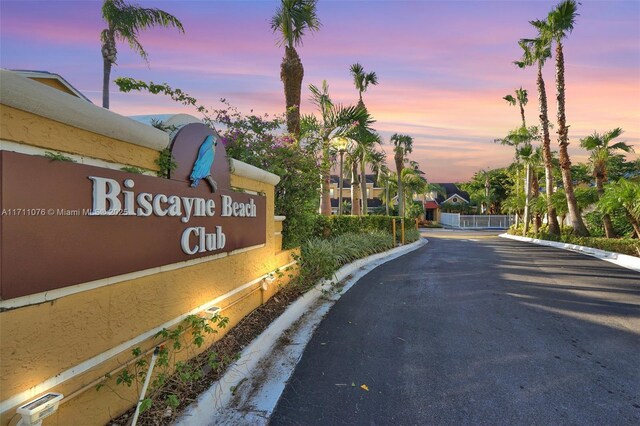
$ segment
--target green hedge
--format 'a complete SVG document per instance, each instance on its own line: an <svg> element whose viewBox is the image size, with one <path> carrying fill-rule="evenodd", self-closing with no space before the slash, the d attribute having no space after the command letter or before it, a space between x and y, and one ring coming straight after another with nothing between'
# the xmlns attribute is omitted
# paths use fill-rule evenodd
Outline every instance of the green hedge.
<svg viewBox="0 0 640 426"><path fill-rule="evenodd" d="M340 267L361 258L393 248L394 244L391 234L383 231L347 233L338 236L327 238L312 238L301 246L300 255L293 255L298 262L299 270L299 275L290 283L304 292L315 285L321 279L331 279ZM416 229L407 231L407 241L413 241L419 238L419 233Z"/></svg>
<svg viewBox="0 0 640 426"><path fill-rule="evenodd" d="M612 239L600 237L579 237L572 234L573 230L571 227L564 227L560 237L546 233L546 227L543 227L541 231L536 234L531 231L527 235L528 237L585 246L602 250L640 257L640 240L629 238L622 238ZM522 226L517 227L513 226L509 229L508 233L514 235L523 236Z"/></svg>
<svg viewBox="0 0 640 426"><path fill-rule="evenodd" d="M314 221L312 236L318 238L330 238L342 235L347 233L380 232L392 233L393 219L396 218L397 235L400 235L400 217L372 215L366 216L350 216L344 215L342 216L317 216ZM407 230L415 228L414 220L409 219L405 219L405 230Z"/></svg>
<svg viewBox="0 0 640 426"><path fill-rule="evenodd" d="M563 241L568 243L590 247L607 251L630 255L633 256L640 257L640 241L637 239L624 238L616 239L611 239L600 237L579 237L571 236L567 238L563 238Z"/></svg>

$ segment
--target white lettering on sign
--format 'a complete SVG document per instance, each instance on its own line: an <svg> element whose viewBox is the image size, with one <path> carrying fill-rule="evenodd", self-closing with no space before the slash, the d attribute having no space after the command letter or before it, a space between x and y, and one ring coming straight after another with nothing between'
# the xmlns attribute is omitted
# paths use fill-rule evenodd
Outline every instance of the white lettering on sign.
<svg viewBox="0 0 640 426"><path fill-rule="evenodd" d="M216 230L215 233L206 233L205 227L188 227L183 233L181 239L181 246L184 253L191 255L198 253L211 252L224 248L226 241L226 237L222 230L222 226L216 226ZM192 246L190 243L192 233L197 239L197 244Z"/></svg>
<svg viewBox="0 0 640 426"><path fill-rule="evenodd" d="M256 207L253 199L246 203L241 203L233 201L232 197L225 195L221 195L221 216L226 217L256 217L257 215Z"/></svg>
<svg viewBox="0 0 640 426"><path fill-rule="evenodd" d="M195 197L181 197L174 195L169 196L165 194L154 194L143 192L136 194L132 191L123 190L117 180L107 178L91 176L88 178L93 181L93 204L91 214L96 216L113 215L125 215L145 217L153 215L160 217L180 217L183 223L187 223L193 217L213 217L216 213L216 205L215 200ZM124 188L133 189L136 183L131 179L126 179L123 183Z"/></svg>
<svg viewBox="0 0 640 426"><path fill-rule="evenodd" d="M90 215L101 216L124 215L128 216L147 217L153 215L159 217L179 217L182 223L188 223L192 217L212 217L216 215L216 202L212 199L208 199L196 197L181 197L176 195L156 194L141 192L136 195L134 191L135 183L132 179L125 179L121 185L117 180L104 177L88 176L93 183L93 202ZM215 232L208 233L203 226L186 228L182 234L180 244L184 253L190 255L220 250L224 248L226 243L226 237L221 226L215 226ZM234 201L230 195L220 195L220 217L243 217L252 218L257 217L257 207L253 198L246 202ZM192 245L192 235L197 241Z"/></svg>

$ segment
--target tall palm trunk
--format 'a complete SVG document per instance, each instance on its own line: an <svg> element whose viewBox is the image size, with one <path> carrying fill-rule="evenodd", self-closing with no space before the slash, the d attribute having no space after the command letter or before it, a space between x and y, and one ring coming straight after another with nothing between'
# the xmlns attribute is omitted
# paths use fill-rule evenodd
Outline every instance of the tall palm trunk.
<svg viewBox="0 0 640 426"><path fill-rule="evenodd" d="M531 167L529 163L525 164L525 184L524 182L525 200L524 215L523 236L527 236L528 230L529 230L530 218L531 191Z"/></svg>
<svg viewBox="0 0 640 426"><path fill-rule="evenodd" d="M552 198L554 190L554 186L552 166L552 157L550 145L549 125L548 114L546 90L542 74L542 66L539 62L538 69L537 83L539 98L539 115L543 136L543 147L542 151L545 170L545 185L546 199L548 230L551 235L560 235L560 229L555 208L552 203Z"/></svg>
<svg viewBox="0 0 640 426"><path fill-rule="evenodd" d="M339 154L340 154L339 162L339 183L338 192L339 190L338 197L338 215L343 215L343 192L344 174L344 170L343 166L344 162L344 151L341 150Z"/></svg>
<svg viewBox="0 0 640 426"><path fill-rule="evenodd" d="M110 76L112 64L107 58L103 58L103 92L102 105L104 109L109 109L109 90Z"/></svg>
<svg viewBox="0 0 640 426"><path fill-rule="evenodd" d="M351 196L352 200L351 215L361 215L360 200L360 186L358 172L358 163L355 158L352 164L352 168L351 181L352 179L351 188Z"/></svg>
<svg viewBox="0 0 640 426"><path fill-rule="evenodd" d="M610 214L603 214L603 223L605 231L606 238L616 238L616 234L612 224ZM603 186L605 178L606 177L599 173L595 175L597 193L599 198L604 195L604 188Z"/></svg>
<svg viewBox="0 0 640 426"><path fill-rule="evenodd" d="M285 46L285 54L281 66L281 79L284 84L284 88L286 105L286 109L287 131L299 139L300 131L300 115L301 87L304 74L304 69L298 54L294 47Z"/></svg>
<svg viewBox="0 0 640 426"><path fill-rule="evenodd" d="M580 211L575 197L570 167L571 163L568 151L568 128L566 124L565 107L565 91L564 68L564 61L562 44L558 39L556 49L556 75L557 97L558 110L557 115L559 142L559 156L564 188L566 196L568 208L574 232L578 236L589 236L589 233L582 219Z"/></svg>
<svg viewBox="0 0 640 426"><path fill-rule="evenodd" d="M364 158L364 153L360 161L360 178L362 194L362 215L364 216L368 214L367 190L366 175L366 162Z"/></svg>
<svg viewBox="0 0 640 426"><path fill-rule="evenodd" d="M625 208L625 212L627 216L627 217L631 224L635 232L636 236L636 238L640 238L640 224L630 212L626 209Z"/></svg>
<svg viewBox="0 0 640 426"><path fill-rule="evenodd" d="M536 199L539 195L539 180L538 175L535 170L532 176L532 198ZM536 212L533 223L534 223L534 232L537 234L539 231L542 224L542 219L540 213Z"/></svg>
<svg viewBox="0 0 640 426"><path fill-rule="evenodd" d="M520 187L520 170L518 160L516 160L516 177L515 181L516 187L516 196L518 200L519 200ZM515 212L515 221L516 229L519 225L520 221L520 212L518 208ZM518 202L519 205L519 201Z"/></svg>
<svg viewBox="0 0 640 426"><path fill-rule="evenodd" d="M523 236L527 236L531 219L530 216L531 192L531 167L530 163L525 163L525 179L524 183L525 201L524 215ZM526 121L524 112L524 108L522 102L519 102L522 124L523 128L526 128Z"/></svg>
<svg viewBox="0 0 640 426"><path fill-rule="evenodd" d="M389 184L388 180L385 180L385 210L386 216L389 216Z"/></svg>
<svg viewBox="0 0 640 426"><path fill-rule="evenodd" d="M399 216L404 218L404 191L401 178L403 168L404 158L397 155L394 158L396 166L397 174L398 208Z"/></svg>
<svg viewBox="0 0 640 426"><path fill-rule="evenodd" d="M104 37L101 51L103 58L103 96L102 103L103 108L109 109L109 102L110 98L109 93L110 75L112 67L116 60L117 54L115 39L111 36L112 32L108 30L103 31Z"/></svg>
<svg viewBox="0 0 640 426"><path fill-rule="evenodd" d="M323 215L330 216L332 212L331 206L330 189L331 181L328 143L325 143L323 149L323 155L321 171L322 177L322 186L320 206L320 214Z"/></svg>

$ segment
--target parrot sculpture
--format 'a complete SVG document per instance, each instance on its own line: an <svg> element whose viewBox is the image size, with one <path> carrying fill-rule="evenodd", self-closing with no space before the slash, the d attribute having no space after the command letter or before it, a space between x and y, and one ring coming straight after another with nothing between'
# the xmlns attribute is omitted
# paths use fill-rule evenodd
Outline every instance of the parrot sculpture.
<svg viewBox="0 0 640 426"><path fill-rule="evenodd" d="M215 157L215 149L217 142L211 134L205 138L199 149L198 155L193 167L190 177L191 182L191 187L197 187L201 179L205 180L209 183L212 192L217 192L217 184L213 179L211 175L211 170Z"/></svg>

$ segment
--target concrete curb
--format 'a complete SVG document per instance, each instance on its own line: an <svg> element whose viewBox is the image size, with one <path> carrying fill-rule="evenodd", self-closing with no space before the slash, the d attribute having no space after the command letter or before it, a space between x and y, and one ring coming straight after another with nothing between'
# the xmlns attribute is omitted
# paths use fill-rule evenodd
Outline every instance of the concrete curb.
<svg viewBox="0 0 640 426"><path fill-rule="evenodd" d="M519 241L568 250L585 254L617 265L640 273L640 258L623 254L572 244L532 238L512 235L505 233L499 235L500 237Z"/></svg>
<svg viewBox="0 0 640 426"><path fill-rule="evenodd" d="M360 259L339 269L332 280L324 280L293 303L261 334L242 351L240 359L230 366L225 374L206 391L199 396L198 400L188 407L175 424L183 426L221 424L266 424L313 331L333 304L363 276L378 266L421 247L427 243L426 239L422 238L414 243ZM295 325L291 333L295 335L295 342L281 349L282 355L270 357L279 338ZM329 299L322 299L332 288L333 282L340 282L346 279L343 288ZM240 410L228 407L232 401L240 398L244 405L251 404L252 410ZM264 395L256 395L256 386L262 386ZM285 362L282 357L287 357L289 362ZM304 322L303 316L309 320Z"/></svg>

